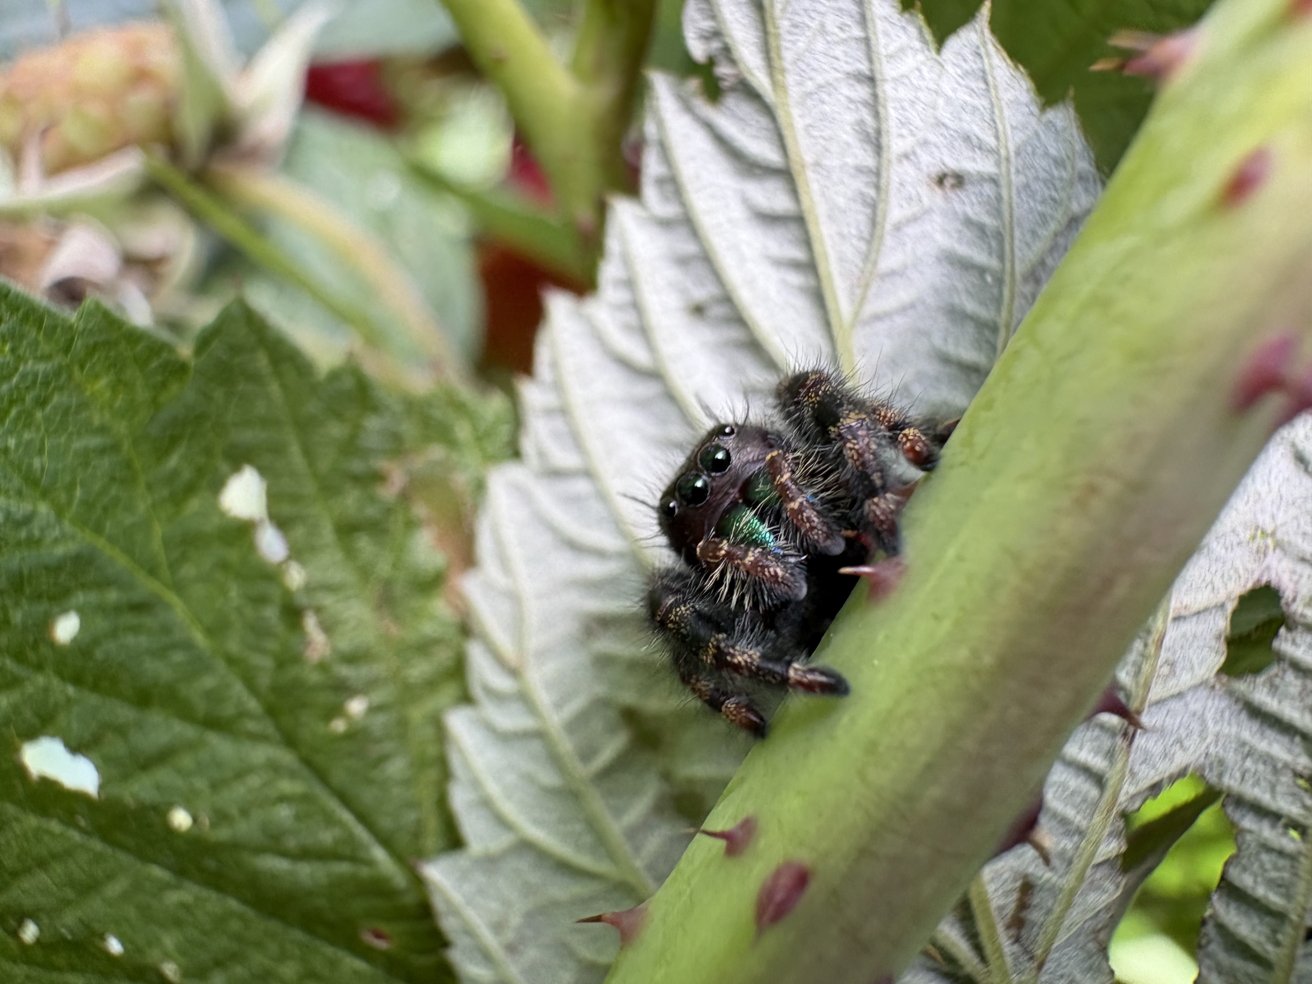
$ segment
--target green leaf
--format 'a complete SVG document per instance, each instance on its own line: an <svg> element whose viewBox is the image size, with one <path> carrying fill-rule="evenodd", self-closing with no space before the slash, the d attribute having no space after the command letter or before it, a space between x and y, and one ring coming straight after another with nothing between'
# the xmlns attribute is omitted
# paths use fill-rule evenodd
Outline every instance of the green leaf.
<svg viewBox="0 0 1312 984"><path fill-rule="evenodd" d="M474 703L448 714L453 806L468 846L425 865L434 900L464 980L520 982L598 980L616 950L612 932L571 920L643 901L666 873L749 742L689 698L653 646L641 613L645 579L653 566L674 561L658 541L653 499L689 446L718 416L766 406L776 379L802 360L833 362L914 404L926 416L955 417L970 399L1080 224L1099 184L1068 107L1042 112L1032 90L978 24L936 53L916 18L898 13L895 0L773 3L721 0L688 4L684 20L693 56L714 63L722 93L712 104L696 85L657 76L649 99L641 203L619 202L611 213L597 297L552 297L532 379L522 387L524 461L495 471L479 531L479 567L465 583L477 634L467 664Z"/></svg>
<svg viewBox="0 0 1312 984"><path fill-rule="evenodd" d="M1103 57L1116 53L1107 44L1117 31L1131 30L1163 34L1181 30L1198 21L1213 0L1084 0L1056 3L1035 3L1030 0L995 0L991 6L990 26L1007 53L1027 71L1045 102L1057 102L1073 94L1082 125L1104 172L1109 172L1120 158L1147 111L1153 90L1148 81L1111 72L1090 72L1090 66ZM916 5L940 42L963 25L980 6L979 0L920 0Z"/></svg>
<svg viewBox="0 0 1312 984"><path fill-rule="evenodd" d="M0 888L0 962L5 980L410 981L445 979L441 943L410 861L454 840L443 802L438 714L462 693L456 666L461 634L437 598L443 567L405 506L379 494L384 469L408 453L407 435L433 431L348 366L319 379L303 357L245 308L234 305L199 337L192 361L94 306L70 320L0 287L0 530L0 721L0 848L7 874ZM41 738L56 739L96 770L98 794L72 791L30 765ZM260 478L267 484L267 522L261 509Z"/></svg>

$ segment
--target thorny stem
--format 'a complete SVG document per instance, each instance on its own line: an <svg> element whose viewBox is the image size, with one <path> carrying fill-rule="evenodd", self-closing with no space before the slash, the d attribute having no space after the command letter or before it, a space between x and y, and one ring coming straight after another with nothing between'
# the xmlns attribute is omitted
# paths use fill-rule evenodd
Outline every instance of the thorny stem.
<svg viewBox="0 0 1312 984"><path fill-rule="evenodd" d="M760 821L753 851L730 862L705 839L693 841L672 876L649 902L647 926L616 960L610 984L666 979L744 984L764 979L863 984L894 976L909 963L1037 787L1069 734L1106 685L1113 668L1289 407L1271 395L1246 408L1233 399L1244 367L1273 336L1290 333L1312 340L1312 90L1305 78L1312 51L1312 18L1292 17L1288 0L1221 0L1201 26L1198 55L1165 82L1152 112L1082 232L955 432L942 466L910 503L905 518L907 573L895 595L874 607L857 591L815 656L849 678L854 694L843 703L786 702L769 739L755 747L705 825L720 828L749 813ZM750 913L763 878L784 857L806 862L813 873L807 896L788 917L757 937ZM1272 167L1240 201L1225 196L1236 170L1261 147Z"/></svg>

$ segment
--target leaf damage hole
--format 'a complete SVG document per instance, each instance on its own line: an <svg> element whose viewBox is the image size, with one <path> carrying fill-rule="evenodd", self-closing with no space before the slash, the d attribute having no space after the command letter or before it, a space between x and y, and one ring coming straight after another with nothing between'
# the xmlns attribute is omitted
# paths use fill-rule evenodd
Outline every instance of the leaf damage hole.
<svg viewBox="0 0 1312 984"><path fill-rule="evenodd" d="M1285 625L1286 619L1279 593L1269 585L1262 585L1247 592L1239 598L1231 617L1226 640L1226 656L1220 672L1230 677L1240 677L1260 673L1272 664L1277 658L1273 645L1276 636Z"/></svg>
<svg viewBox="0 0 1312 984"><path fill-rule="evenodd" d="M40 927L36 922L29 918L25 918L19 926L16 933L17 937L22 944L27 945L34 945L38 940L40 936Z"/></svg>
<svg viewBox="0 0 1312 984"><path fill-rule="evenodd" d="M282 564L290 559L290 549L284 533L269 519L267 497L267 483L261 473L251 465L245 464L228 478L219 494L218 503L223 512L232 517L252 524L255 547L260 557L272 565Z"/></svg>
<svg viewBox="0 0 1312 984"><path fill-rule="evenodd" d="M57 646L67 646L73 641L80 631L81 621L79 613L75 610L70 610L60 614L53 619L50 625L50 637Z"/></svg>
<svg viewBox="0 0 1312 984"><path fill-rule="evenodd" d="M96 765L87 757L70 751L60 737L42 736L25 742L20 749L20 761L33 781L43 778L51 779L71 791L84 793L93 798L98 798L100 777Z"/></svg>
<svg viewBox="0 0 1312 984"><path fill-rule="evenodd" d="M190 830L194 824L194 818L188 810L179 805L175 805L166 813L166 821L170 829L178 833L184 833Z"/></svg>
<svg viewBox="0 0 1312 984"><path fill-rule="evenodd" d="M1126 817L1127 835L1121 866L1130 878L1144 880L1113 934L1109 957L1117 979L1131 980L1144 979L1144 970L1161 957L1164 941L1174 961L1181 964L1179 979L1192 979L1198 973L1194 956L1205 914L1226 862L1235 851L1235 833L1220 804L1221 793L1196 776L1188 775L1167 787L1163 792Z"/></svg>

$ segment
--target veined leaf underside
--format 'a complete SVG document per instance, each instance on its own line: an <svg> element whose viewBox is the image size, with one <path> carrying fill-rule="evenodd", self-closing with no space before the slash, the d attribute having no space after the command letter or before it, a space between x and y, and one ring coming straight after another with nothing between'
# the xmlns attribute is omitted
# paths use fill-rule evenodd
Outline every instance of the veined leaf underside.
<svg viewBox="0 0 1312 984"><path fill-rule="evenodd" d="M479 565L465 585L478 635L470 649L468 676L475 702L448 715L455 812L468 846L424 865L459 973L468 981L584 981L600 979L614 952L613 935L569 920L638 903L662 880L686 842L689 818L673 808L675 791L713 796L747 746L715 719L690 706L648 640L639 610L646 570L667 560L655 540L654 499L695 436L716 419L760 411L781 374L809 361L837 364L932 418L959 415L1071 239L1099 189L1091 158L1066 107L1041 112L1031 88L977 24L936 53L921 22L889 0L690 1L684 25L694 57L713 62L722 93L713 104L692 84L656 76L648 103L641 199L612 207L597 295L585 300L554 296L537 348L534 378L522 385L522 462L495 471L478 534Z"/></svg>

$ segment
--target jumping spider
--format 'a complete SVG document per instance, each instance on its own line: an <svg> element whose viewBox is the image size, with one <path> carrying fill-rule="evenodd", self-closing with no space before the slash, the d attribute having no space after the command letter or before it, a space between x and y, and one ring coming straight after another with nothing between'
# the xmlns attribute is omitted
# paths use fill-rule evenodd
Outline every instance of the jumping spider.
<svg viewBox="0 0 1312 984"><path fill-rule="evenodd" d="M899 407L862 396L834 372L811 370L786 377L776 390L777 423L719 423L698 443L662 495L657 509L660 529L683 564L657 571L648 590L648 611L653 628L666 640L677 675L696 697L732 723L763 738L768 723L744 687L748 679L812 694L846 695L848 683L834 670L804 664L858 579L851 570L865 565L875 549L891 557L899 551L898 516L911 484L898 476L897 455L923 471L936 465L943 437L926 433Z"/></svg>

